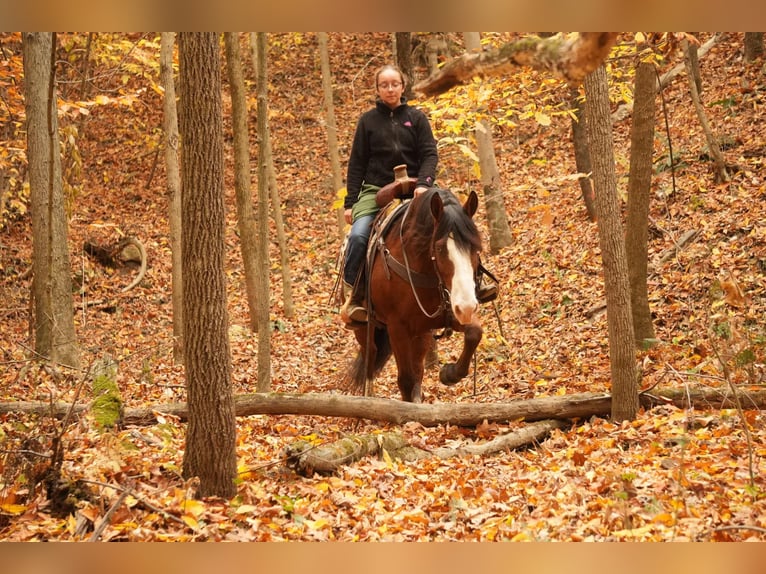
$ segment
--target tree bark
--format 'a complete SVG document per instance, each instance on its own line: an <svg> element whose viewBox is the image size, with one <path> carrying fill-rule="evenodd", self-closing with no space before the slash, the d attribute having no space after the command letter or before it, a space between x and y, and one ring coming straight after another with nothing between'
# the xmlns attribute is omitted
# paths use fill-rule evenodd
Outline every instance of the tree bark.
<svg viewBox="0 0 766 574"><path fill-rule="evenodd" d="M234 396L235 416L272 415L299 415L364 419L399 424L413 421L429 427L446 424L469 427L486 422L507 422L522 419L529 422L550 419L586 419L593 416L606 417L610 415L612 398L607 394L583 393L498 403L418 404L391 399L318 393L294 394L272 393L257 393ZM736 402L728 387L723 388L679 388L655 389L640 396L640 403L645 409L661 405L671 405L683 409L692 408L702 410L736 408ZM75 414L83 414L91 408L89 403L74 405L62 402L29 401L0 402L0 414L19 413L64 418L70 410ZM123 418L124 424L141 426L157 424L157 415L175 416L185 423L189 418L189 406L185 403L163 403L140 408L125 408ZM740 400L744 408L763 410L766 406L766 391L740 391Z"/></svg>
<svg viewBox="0 0 766 574"><path fill-rule="evenodd" d="M199 495L229 497L236 493L236 434L229 348L225 264L225 212L223 190L223 134L219 37L216 33L184 33L179 34L181 93L181 124L183 140L182 209L184 224L182 235L184 320L186 384L189 403L188 425L182 473L186 477L199 477Z"/></svg>
<svg viewBox="0 0 766 574"><path fill-rule="evenodd" d="M476 139L479 159L480 173L490 238L489 246L491 254L497 254L504 248L512 245L512 237L500 179L500 174L496 159L490 124L484 120L480 120L474 131ZM481 51L479 32L464 32L466 50L476 53Z"/></svg>
<svg viewBox="0 0 766 574"><path fill-rule="evenodd" d="M292 293L292 283L290 267L290 251L287 244L287 238L285 233L281 203L274 166L270 128L267 114L266 114L263 140L259 140L264 144L262 154L267 167L268 177L268 187L271 204L271 212L275 226L276 238L280 254L283 295L283 312L286 318L294 317L294 303ZM253 55L254 67L257 71L262 66L258 64L260 59L256 33L250 33L251 51ZM268 57L267 52L267 42L264 41L263 67L266 71Z"/></svg>
<svg viewBox="0 0 766 574"><path fill-rule="evenodd" d="M744 58L745 62L750 62L758 58L763 56L764 50L764 32L745 32L744 37Z"/></svg>
<svg viewBox="0 0 766 574"><path fill-rule="evenodd" d="M604 269L611 376L612 380L612 418L617 421L634 419L638 410L638 381L635 361L634 340L630 300L630 288L616 183L611 122L609 112L608 86L605 68L601 66L585 79L587 121L597 209L599 240Z"/></svg>
<svg viewBox="0 0 766 574"><path fill-rule="evenodd" d="M38 355L60 364L77 368L80 364L74 321L71 268L68 247L68 225L63 195L55 77L55 42L53 33L24 33L22 42L26 92L25 101L27 120L27 151L31 200L33 261L33 282L35 350Z"/></svg>
<svg viewBox="0 0 766 574"><path fill-rule="evenodd" d="M635 103L631 134L630 162L628 188L628 205L626 229L626 251L631 297L631 305L633 328L636 345L642 349L655 337L648 299L647 284L648 242L648 222L652 173L655 117L655 66L651 63L639 62L636 70L635 85Z"/></svg>
<svg viewBox="0 0 766 574"><path fill-rule="evenodd" d="M539 70L547 70L573 84L579 84L591 72L600 66L616 41L618 33L580 33L576 38L564 38L559 36L543 39L533 36L509 43L497 49L476 54L466 54L447 63L437 72L414 86L414 90L428 97L435 96L445 92L455 86L469 82L475 77L502 76L521 66L526 66Z"/></svg>
<svg viewBox="0 0 766 574"><path fill-rule="evenodd" d="M415 81L414 69L412 59L412 32L394 32L395 54L395 61L397 65L404 74L406 79L404 97L408 100L412 99L414 95L412 87Z"/></svg>
<svg viewBox="0 0 766 574"><path fill-rule="evenodd" d="M584 103L577 88L572 88L570 92L571 96L571 106L574 110L575 117L571 120L573 147L577 172L583 175L578 180L589 220L594 223L597 219L595 203L595 197L592 183L590 153L588 145L587 122Z"/></svg>
<svg viewBox="0 0 766 574"><path fill-rule="evenodd" d="M691 55L690 48L688 41L684 39L682 45L685 56L685 63L689 82L691 97L699 120L705 136L709 152L713 160L714 168L714 175L716 183L728 182L730 178L727 172L724 158L719 145L710 127L707 116L701 103L696 81L694 80L695 74L699 76L698 65L696 73L693 65L694 61Z"/></svg>
<svg viewBox="0 0 766 574"><path fill-rule="evenodd" d="M343 186L343 179L340 162L337 131L337 125L334 106L332 85L333 81L330 67L328 43L328 36L326 32L319 32L318 34L323 92L326 118L328 145L328 152L330 159L334 192L340 191ZM343 242L346 226L342 203L337 209L338 232L339 240Z"/></svg>
<svg viewBox="0 0 766 574"><path fill-rule="evenodd" d="M174 342L173 347L173 357L176 364L183 364L182 270L181 239L182 222L181 217L181 188L179 164L179 136L175 84L173 69L173 51L175 34L171 32L162 32L161 37L160 68L161 82L164 88L163 117L163 127L165 134L165 159L167 186L167 194L169 201L169 221L172 264L171 286L172 298L172 317Z"/></svg>
<svg viewBox="0 0 766 574"><path fill-rule="evenodd" d="M252 201L250 173L250 148L247 105L239 42L239 33L229 32L224 34L227 70L232 103L232 122L234 149L235 188L238 229L245 276L245 288L252 332L258 332L258 277L261 271L258 264L256 218Z"/></svg>
<svg viewBox="0 0 766 574"><path fill-rule="evenodd" d="M271 387L271 364L270 360L271 340L271 330L269 320L270 299L269 292L269 261L268 257L269 243L268 225L269 205L268 172L268 109L267 86L267 36L265 32L256 32L257 74L256 82L257 104L257 131L260 144L258 162L258 194L257 239L259 246L259 272L258 297L259 302L258 317L258 351L257 392L268 392Z"/></svg>

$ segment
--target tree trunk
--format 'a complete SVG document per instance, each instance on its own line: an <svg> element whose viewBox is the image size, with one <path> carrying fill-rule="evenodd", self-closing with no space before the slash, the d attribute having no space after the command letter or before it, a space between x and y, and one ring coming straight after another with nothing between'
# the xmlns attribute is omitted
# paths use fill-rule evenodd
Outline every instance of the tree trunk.
<svg viewBox="0 0 766 574"><path fill-rule="evenodd" d="M685 56L685 62L692 101L705 136L709 152L713 160L714 166L714 175L716 183L729 182L729 177L726 168L724 158L719 145L709 125L706 114L702 105L697 87L697 83L694 79L695 75L699 75L698 62L696 73L694 69L694 64L696 60L692 58L688 41L684 39L682 45Z"/></svg>
<svg viewBox="0 0 766 574"><path fill-rule="evenodd" d="M271 210L275 227L277 244L279 245L283 291L283 314L290 319L294 316L294 305L292 293L292 284L290 266L290 253L284 228L283 217L281 209L281 204L274 166L268 114L266 114L264 140L265 145L262 154L267 167L268 175L268 187L271 203ZM257 36L255 32L250 34L251 51L253 55L254 68L258 71L259 67L257 62L261 60L257 44ZM263 66L265 71L267 66L267 53L263 54ZM263 50L268 50L266 45Z"/></svg>
<svg viewBox="0 0 766 574"><path fill-rule="evenodd" d="M256 35L257 71L257 133L261 146L258 161L258 221L259 267L260 268L258 290L259 307L258 312L258 355L257 392L268 392L271 387L270 362L271 332L269 320L270 299L269 294L269 268L268 251L269 247L268 226L269 203L268 182L268 110L267 87L267 34L259 31Z"/></svg>
<svg viewBox="0 0 766 574"><path fill-rule="evenodd" d="M173 357L176 364L183 364L182 269L181 242L182 225L181 214L181 187L179 167L179 137L175 86L173 70L173 51L175 34L171 32L162 32L161 37L160 68L161 82L164 88L163 117L163 127L165 134L165 158L167 186L167 194L169 201L169 220L172 261L171 289L172 295L172 316L174 341L173 348Z"/></svg>
<svg viewBox="0 0 766 574"><path fill-rule="evenodd" d="M571 120L573 147L577 172L585 175L578 180L589 220L593 223L597 219L594 194L592 182L590 154L588 146L587 121L584 111L584 101L577 88L572 88L570 92L571 96L571 106L574 110L576 116Z"/></svg>
<svg viewBox="0 0 766 574"><path fill-rule="evenodd" d="M686 54L691 65L690 78L692 76L699 96L701 97L702 91L702 81L699 62L698 47L697 43L687 43L688 51ZM694 37L698 37L698 33L694 33ZM690 71L688 67L686 71Z"/></svg>
<svg viewBox="0 0 766 574"><path fill-rule="evenodd" d="M408 100L412 99L414 95L412 89L415 79L412 57L412 32L397 32L394 34L395 52L395 61L397 65L404 74L406 79L404 97Z"/></svg>
<svg viewBox="0 0 766 574"><path fill-rule="evenodd" d="M33 255L33 282L35 350L37 354L54 362L72 367L79 367L80 362L74 323L71 269L68 248L68 225L63 196L55 82L55 39L52 33L23 33L23 52L26 96L25 100L27 120L27 148L31 202Z"/></svg>
<svg viewBox="0 0 766 574"><path fill-rule="evenodd" d="M244 79L242 68L238 33L230 32L224 34L228 77L232 103L232 122L234 149L235 188L238 229L245 276L245 288L250 320L250 327L255 333L258 328L258 277L261 271L258 264L256 218L253 206L250 181L250 164L248 116Z"/></svg>
<svg viewBox="0 0 766 574"><path fill-rule="evenodd" d="M648 221L652 172L655 116L655 69L653 63L639 62L636 71L635 84L634 111L631 132L630 165L628 187L628 208L626 228L626 249L631 298L632 321L636 345L643 349L655 337L648 300L647 286L648 236Z"/></svg>
<svg viewBox="0 0 766 574"><path fill-rule="evenodd" d="M603 65L585 78L587 120L598 220L599 240L604 269L610 361L612 384L612 418L616 421L635 419L638 409L638 383L635 360L634 340L630 302L630 289L616 184L612 133L606 72Z"/></svg>
<svg viewBox="0 0 766 574"><path fill-rule="evenodd" d="M474 132L476 139L479 159L481 180L485 203L485 207L490 239L490 253L497 254L504 248L512 245L512 235L509 224L500 178L500 173L497 165L490 125L487 121L481 120L477 125ZM465 50L476 52L481 51L479 32L464 32Z"/></svg>
<svg viewBox="0 0 766 574"><path fill-rule="evenodd" d="M744 37L744 58L746 62L750 62L758 58L763 56L764 50L764 32L745 32Z"/></svg>
<svg viewBox="0 0 766 574"><path fill-rule="evenodd" d="M450 425L470 427L487 422L508 422L522 419L528 422L550 419L570 419L609 416L613 399L607 394L583 393L514 401L503 403L415 404L392 399L317 393L296 394L266 393L239 395L234 398L236 416L271 415L295 415L367 419L395 424L414 422L427 426ZM736 408L736 401L728 388L682 388L654 389L651 394L641 394L640 404L646 409L661 405L671 405L683 409L692 408L702 410ZM19 413L46 415L61 419L69 414L83 414L91 408L89 404L74 405L62 402L35 401L0 402L0 414ZM124 409L123 422L127 425L156 425L158 415L174 416L185 422L189 417L189 408L186 403L167 403ZM741 391L741 401L747 409L766 410L766 391Z"/></svg>
<svg viewBox="0 0 766 574"><path fill-rule="evenodd" d="M343 178L340 164L337 131L337 124L335 115L332 84L333 82L329 59L328 36L326 32L319 32L318 34L324 103L325 107L328 144L328 152L331 164L333 187L334 192L339 192L343 186ZM338 233L340 242L344 239L346 225L342 203L337 209Z"/></svg>
<svg viewBox="0 0 766 574"><path fill-rule="evenodd" d="M186 384L189 403L189 419L183 465L184 477L199 477L199 496L231 497L235 494L236 460L236 434L229 348L225 264L225 213L223 189L223 140L219 36L215 33L179 33L183 172L182 212L184 223L182 235L184 320Z"/></svg>

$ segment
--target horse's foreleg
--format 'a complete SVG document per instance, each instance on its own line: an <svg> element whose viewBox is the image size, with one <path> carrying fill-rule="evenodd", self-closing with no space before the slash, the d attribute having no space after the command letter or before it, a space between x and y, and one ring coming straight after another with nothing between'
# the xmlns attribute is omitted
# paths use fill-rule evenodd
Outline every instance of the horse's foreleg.
<svg viewBox="0 0 766 574"><path fill-rule="evenodd" d="M396 334L395 329L389 328L393 353L397 364L397 383L403 401L418 403L422 403L422 383L424 372L424 360L428 345L429 332L413 337L407 330Z"/></svg>
<svg viewBox="0 0 766 574"><path fill-rule="evenodd" d="M467 375L469 371L471 360L482 337L483 329L479 323L472 323L464 327L464 342L463 349L457 361L454 363L445 364L440 370L439 378L442 383L446 385L454 385Z"/></svg>

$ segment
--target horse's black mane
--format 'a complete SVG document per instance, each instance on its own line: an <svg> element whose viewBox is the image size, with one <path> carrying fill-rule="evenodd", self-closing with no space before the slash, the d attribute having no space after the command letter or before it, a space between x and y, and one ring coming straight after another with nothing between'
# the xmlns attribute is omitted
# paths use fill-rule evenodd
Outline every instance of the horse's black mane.
<svg viewBox="0 0 766 574"><path fill-rule="evenodd" d="M421 238L426 245L430 244L431 236L439 238L452 234L459 249L476 250L481 250L481 237L473 219L466 214L459 200L450 189L431 188L413 201L411 205L413 209L415 221L411 236L413 240L417 236ZM434 193L438 193L442 199L444 206L444 214L440 221L439 225L434 234L434 222L431 212L431 199Z"/></svg>

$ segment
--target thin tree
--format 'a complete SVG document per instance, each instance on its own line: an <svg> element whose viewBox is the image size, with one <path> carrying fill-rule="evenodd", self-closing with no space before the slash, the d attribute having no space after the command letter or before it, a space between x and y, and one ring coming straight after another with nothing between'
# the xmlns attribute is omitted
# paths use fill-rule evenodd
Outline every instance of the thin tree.
<svg viewBox="0 0 766 574"><path fill-rule="evenodd" d="M412 32L396 32L394 35L394 46L395 62L407 79L403 96L408 100L412 99L414 94L412 88L415 81L414 70L412 58Z"/></svg>
<svg viewBox="0 0 766 574"><path fill-rule="evenodd" d="M612 131L606 71L603 64L585 78L586 110L598 222L599 240L603 263L607 308L608 335L612 386L612 419L618 421L634 419L639 408L638 385L636 370L629 280L616 184Z"/></svg>
<svg viewBox="0 0 766 574"><path fill-rule="evenodd" d="M262 157L267 166L269 195L271 202L271 213L273 218L280 255L283 290L283 312L286 317L290 318L294 316L294 305L292 293L292 284L290 266L290 254L287 242L287 237L285 232L281 204L274 165L268 116L267 112L263 120L265 128L263 133L259 134L259 141L264 142L258 158ZM255 33L250 33L251 48L256 75L259 68L258 62L262 59L259 55L257 38ZM264 71L264 100L267 105L267 73L268 49L267 37L264 37L263 67ZM268 290L268 283L264 286Z"/></svg>
<svg viewBox="0 0 766 574"><path fill-rule="evenodd" d="M570 104L575 113L571 120L572 136L576 168L579 174L583 174L578 180L589 220L593 222L597 219L594 194L591 176L591 169L590 152L588 147L587 120L583 99L578 88L572 87L570 91Z"/></svg>
<svg viewBox="0 0 766 574"><path fill-rule="evenodd" d="M51 33L24 33L22 37L23 63L25 78L25 103L27 122L27 146L32 218L33 268L32 297L34 301L33 328L35 336L35 350L38 355L56 363L79 368L80 360L75 331L71 271L67 240L68 226L62 187L61 160L57 115L55 75L55 35Z"/></svg>
<svg viewBox="0 0 766 574"><path fill-rule="evenodd" d="M323 92L326 117L326 124L328 143L328 153L331 165L333 187L333 191L337 192L343 187L343 178L340 163L336 121L333 97L333 81L329 58L328 37L327 32L317 32L318 36ZM344 210L342 204L337 209L337 215L339 239L343 241L346 225L344 217Z"/></svg>
<svg viewBox="0 0 766 574"><path fill-rule="evenodd" d="M257 74L256 85L257 107L257 130L259 141L266 143L258 157L258 203L259 209L257 223L258 241L260 246L259 255L260 281L258 287L258 359L257 392L267 392L271 390L270 357L271 330L269 320L269 275L268 252L269 241L268 232L269 194L268 183L268 122L267 73L267 34L259 31L256 35L255 50L257 55L256 64Z"/></svg>
<svg viewBox="0 0 766 574"><path fill-rule="evenodd" d="M256 216L251 196L249 136L247 104L244 77L242 68L238 33L230 32L224 34L227 68L232 104L232 122L234 151L235 190L238 228L245 275L246 295L250 318L251 330L258 331L258 278L262 271L258 265L258 239L256 225Z"/></svg>
<svg viewBox="0 0 766 574"><path fill-rule="evenodd" d="M175 32L162 32L161 37L160 64L161 82L164 88L163 119L163 127L165 134L165 159L167 186L167 194L169 202L169 220L172 266L171 284L172 316L174 342L173 347L173 359L178 364L183 364L183 310L181 236L182 229L181 208L181 186L179 164L179 139L176 97L173 67L173 55Z"/></svg>
<svg viewBox="0 0 766 574"><path fill-rule="evenodd" d="M178 36L181 92L180 109L182 144L182 218L183 292L186 382L189 414L183 468L184 477L199 477L199 496L232 497L236 491L236 433L228 333L228 315L226 301L225 246L225 219L223 185L223 133L219 39L216 33L183 33Z"/></svg>
<svg viewBox="0 0 766 574"><path fill-rule="evenodd" d="M636 344L641 347L655 337L648 300L647 285L647 257L648 223L652 169L655 117L656 74L654 65L649 62L639 62L636 69L634 99L634 109L631 132L630 164L628 186L628 206L626 226L626 249L631 295L632 320Z"/></svg>
<svg viewBox="0 0 766 574"><path fill-rule="evenodd" d="M476 140L479 159L480 174L490 239L489 245L491 254L497 254L504 248L512 244L512 235L507 214L499 171L496 159L490 124L485 120L480 120L477 124L474 132ZM480 36L479 32L464 32L464 38L466 51L481 52Z"/></svg>
<svg viewBox="0 0 766 574"><path fill-rule="evenodd" d="M697 82L693 79L699 76L699 66L697 58L693 57L690 45L687 39L682 39L682 47L685 55L684 60L689 81L690 92L693 104L704 133L706 139L708 151L713 160L714 170L714 176L716 183L720 183L729 181L729 176L727 172L724 158L717 140L711 129L703 106L701 102Z"/></svg>
<svg viewBox="0 0 766 574"><path fill-rule="evenodd" d="M744 58L746 62L750 62L764 55L764 32L745 32L744 37Z"/></svg>

